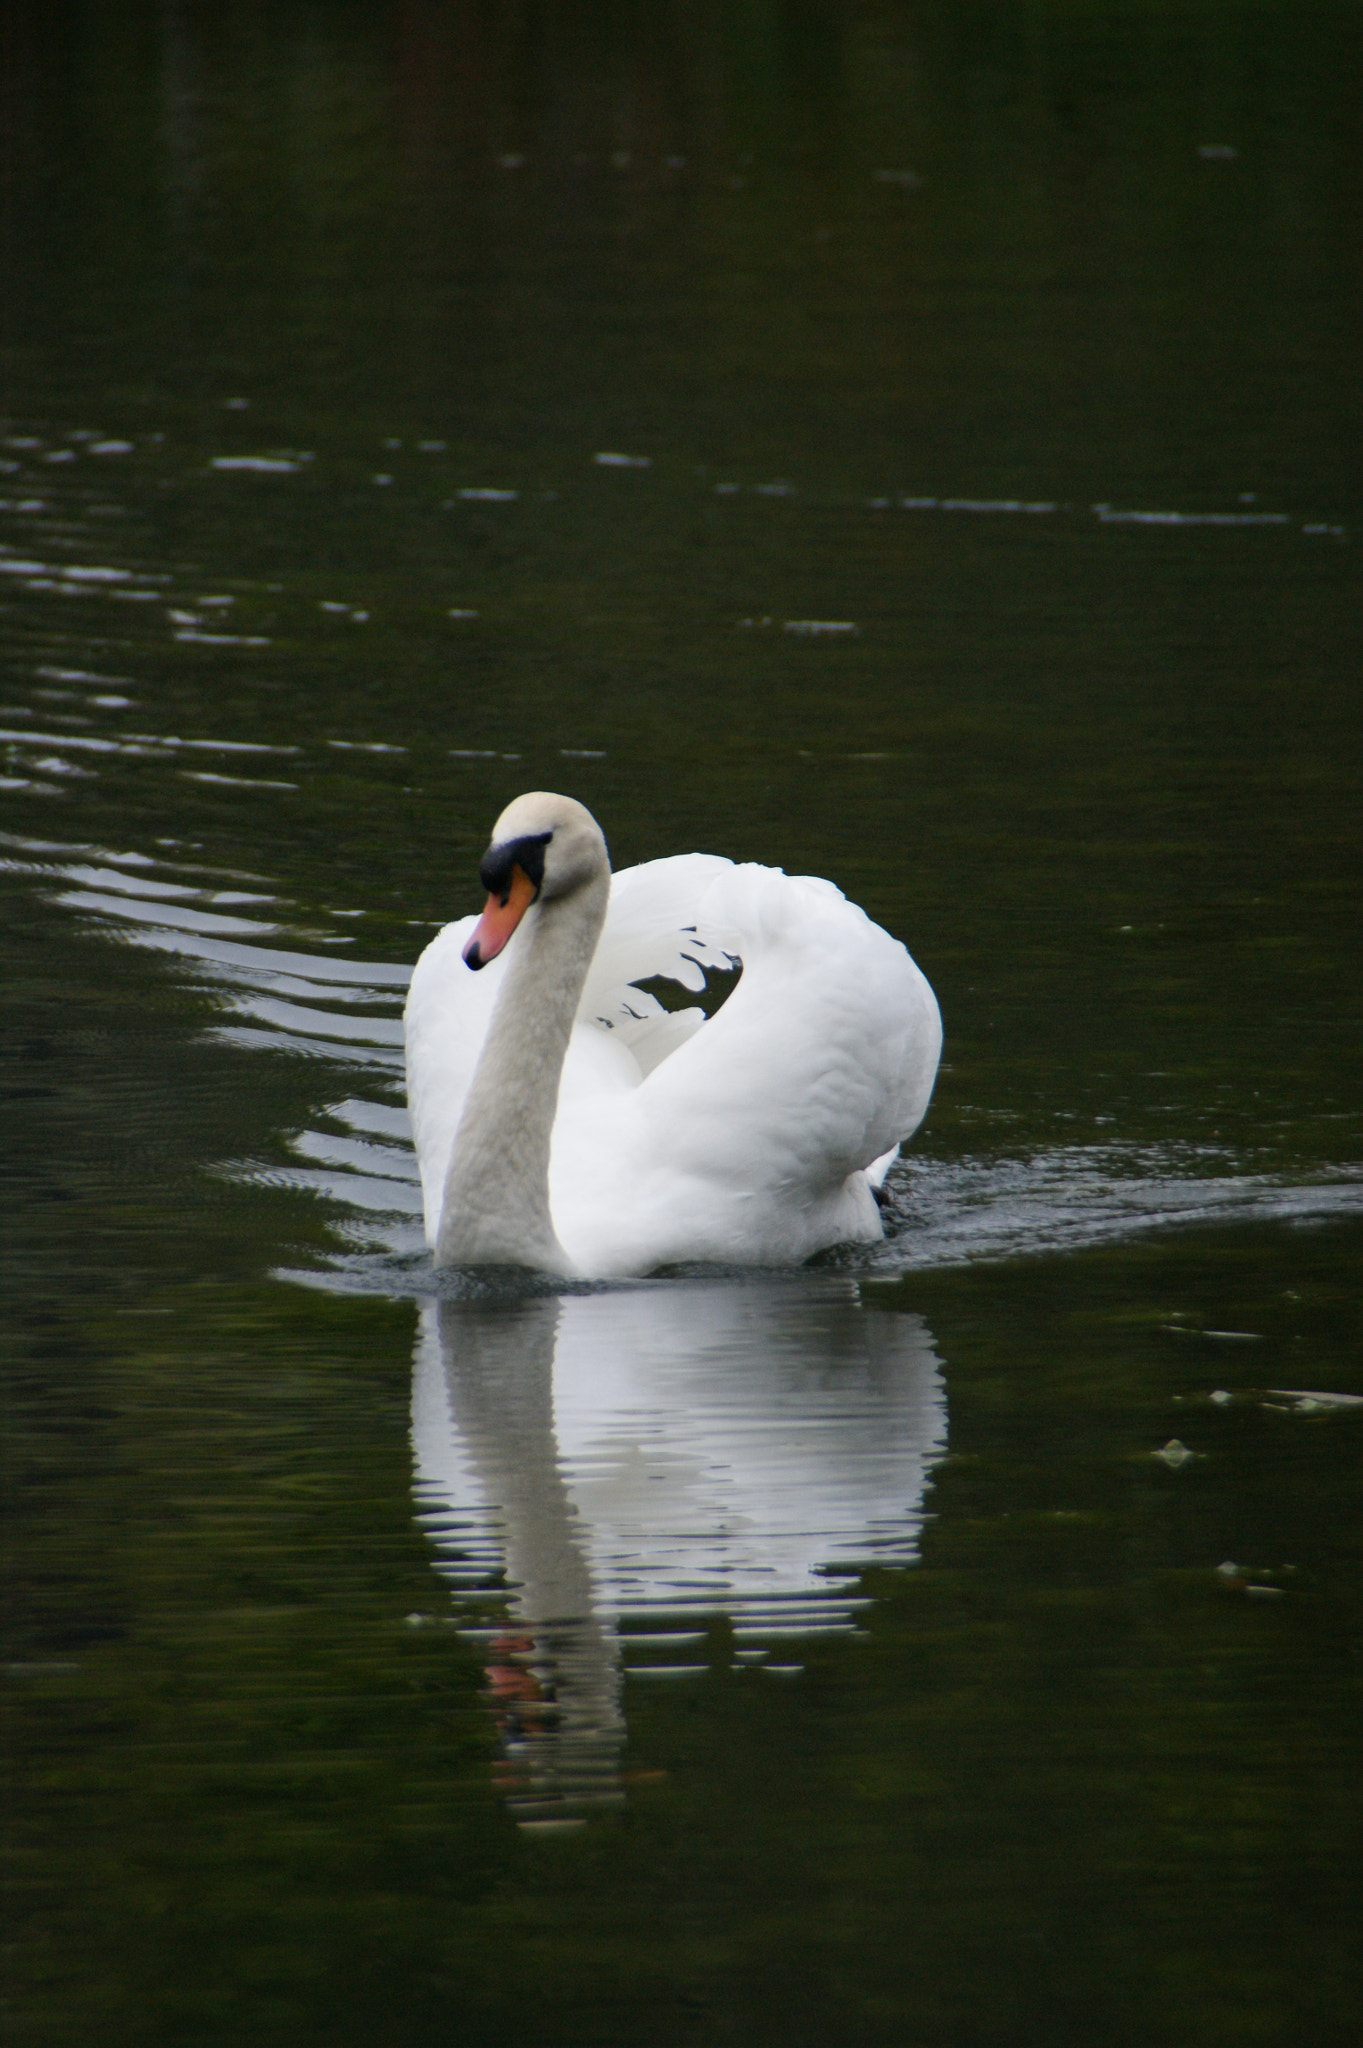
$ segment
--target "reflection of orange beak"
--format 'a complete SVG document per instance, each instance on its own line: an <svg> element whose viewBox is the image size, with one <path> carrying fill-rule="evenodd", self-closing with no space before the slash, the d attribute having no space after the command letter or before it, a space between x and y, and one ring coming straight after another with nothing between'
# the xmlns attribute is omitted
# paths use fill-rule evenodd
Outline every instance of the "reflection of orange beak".
<svg viewBox="0 0 1363 2048"><path fill-rule="evenodd" d="M487 964L501 952L537 895L537 888L518 864L512 870L510 887L504 899L491 894L474 932L463 950L463 957L470 968L476 971Z"/></svg>

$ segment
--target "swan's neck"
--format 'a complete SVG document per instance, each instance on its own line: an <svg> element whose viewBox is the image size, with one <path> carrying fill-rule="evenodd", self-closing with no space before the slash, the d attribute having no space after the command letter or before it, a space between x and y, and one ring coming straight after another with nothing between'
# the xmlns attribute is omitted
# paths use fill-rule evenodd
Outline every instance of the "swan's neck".
<svg viewBox="0 0 1363 2048"><path fill-rule="evenodd" d="M534 903L511 942L511 958L457 1130L445 1183L435 1254L436 1265L515 1264L568 1274L574 1270L555 1233L549 1205L549 1159L563 1066L584 983L599 939L609 898L608 871L563 897Z"/></svg>

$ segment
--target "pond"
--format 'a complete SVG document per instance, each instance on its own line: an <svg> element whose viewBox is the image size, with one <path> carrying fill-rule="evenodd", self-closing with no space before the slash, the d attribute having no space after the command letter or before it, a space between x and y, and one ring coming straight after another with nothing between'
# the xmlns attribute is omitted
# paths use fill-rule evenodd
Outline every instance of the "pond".
<svg viewBox="0 0 1363 2048"><path fill-rule="evenodd" d="M924 2045L1352 2040L1363 2018L1357 1944L1363 1095L1358 1071L1359 480L1355 456L1359 17L1332 5L1007 4L361 8L11 9L0 473L0 941L5 981L7 2007L17 2039L121 2043L910 2041ZM436 929L478 906L477 865L498 812L531 788L566 789L602 820L616 867L696 849L829 878L911 948L941 1000L946 1049L929 1116L888 1177L884 1239L785 1272L679 1271L608 1287L437 1277L425 1241L403 1086L401 1011L412 963Z"/></svg>

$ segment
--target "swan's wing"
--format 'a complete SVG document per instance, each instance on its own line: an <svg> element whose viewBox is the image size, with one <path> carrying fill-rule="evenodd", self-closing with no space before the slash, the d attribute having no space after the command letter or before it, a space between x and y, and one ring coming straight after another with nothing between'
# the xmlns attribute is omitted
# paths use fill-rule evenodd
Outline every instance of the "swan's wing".
<svg viewBox="0 0 1363 2048"><path fill-rule="evenodd" d="M940 1017L932 991L906 949L825 881L743 865L714 876L693 911L697 933L741 954L745 971L727 1003L689 1041L647 1077L639 1097L656 1129L669 1131L673 1157L721 1179L738 1173L797 1202L863 1168L881 1167L926 1112L940 1052Z"/></svg>
<svg viewBox="0 0 1363 2048"><path fill-rule="evenodd" d="M725 886L736 872L733 862L718 856L692 854L653 861L613 874L608 914L584 992L583 1013L623 984L664 975L697 992L705 987L705 968L728 965L728 948L738 939L739 925L731 918L725 921ZM706 910L704 930L697 921L704 905Z"/></svg>
<svg viewBox="0 0 1363 2048"><path fill-rule="evenodd" d="M737 962L739 930L711 917L700 927L697 907L733 873L733 863L721 857L695 854L658 860L613 874L608 915L579 1008L579 1023L608 1031L632 1052L642 1075L648 1074L701 1027L705 1012L697 1007L670 1011L638 985L661 976L694 993L706 989L706 970L728 970Z"/></svg>
<svg viewBox="0 0 1363 2048"><path fill-rule="evenodd" d="M580 1024L573 1043L631 1030L645 1078L630 1090L577 1089L572 1054L564 1076L551 1177L556 1224L569 1250L591 1271L626 1246L627 1270L677 1257L800 1258L838 1236L875 1235L877 1217L860 1169L879 1179L926 1109L940 1052L940 1018L931 989L905 949L825 881L694 857L649 864L621 875L592 983L594 1006ZM664 972L680 980L739 958L744 966L737 987L708 1023L696 1011L684 1039L653 1060L654 1041L679 1019L640 1017L633 980Z"/></svg>

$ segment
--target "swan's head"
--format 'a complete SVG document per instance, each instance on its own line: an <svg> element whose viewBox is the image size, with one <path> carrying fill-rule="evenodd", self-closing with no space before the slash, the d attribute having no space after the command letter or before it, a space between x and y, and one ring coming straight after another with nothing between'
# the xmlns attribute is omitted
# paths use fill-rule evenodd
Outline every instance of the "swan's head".
<svg viewBox="0 0 1363 2048"><path fill-rule="evenodd" d="M486 908L462 954L469 967L477 971L500 953L530 906L538 900L549 902L569 895L609 871L609 858L602 830L585 807L568 797L545 792L529 792L515 799L494 825L490 846L480 866L480 879L489 893Z"/></svg>

